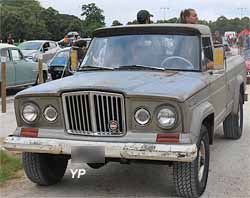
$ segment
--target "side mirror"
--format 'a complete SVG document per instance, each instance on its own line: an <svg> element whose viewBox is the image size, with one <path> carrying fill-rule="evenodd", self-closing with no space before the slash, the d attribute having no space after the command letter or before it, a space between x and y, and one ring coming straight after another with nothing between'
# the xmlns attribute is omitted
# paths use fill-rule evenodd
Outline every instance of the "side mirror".
<svg viewBox="0 0 250 198"><path fill-rule="evenodd" d="M225 61L224 46L222 45L217 45L219 46L215 46L214 51L214 70L218 70L225 69Z"/></svg>

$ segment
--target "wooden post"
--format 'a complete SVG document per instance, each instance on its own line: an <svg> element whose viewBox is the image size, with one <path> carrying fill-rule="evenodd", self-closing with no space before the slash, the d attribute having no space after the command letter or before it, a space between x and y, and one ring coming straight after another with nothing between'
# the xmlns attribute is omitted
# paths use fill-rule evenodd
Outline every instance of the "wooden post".
<svg viewBox="0 0 250 198"><path fill-rule="evenodd" d="M1 105L2 113L6 113L6 65L5 61L2 61L1 66L1 80L2 78L1 87L1 96L2 100L1 101Z"/></svg>
<svg viewBox="0 0 250 198"><path fill-rule="evenodd" d="M44 82L43 79L43 61L42 56L38 58L38 84L42 84Z"/></svg>

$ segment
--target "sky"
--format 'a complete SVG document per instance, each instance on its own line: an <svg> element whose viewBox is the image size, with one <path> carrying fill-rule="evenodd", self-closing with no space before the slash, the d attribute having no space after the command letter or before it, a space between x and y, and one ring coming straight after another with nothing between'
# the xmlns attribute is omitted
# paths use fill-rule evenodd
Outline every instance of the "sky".
<svg viewBox="0 0 250 198"><path fill-rule="evenodd" d="M232 18L246 16L250 17L250 0L183 0L118 0L97 0L93 1L87 0L38 0L44 8L52 7L58 11L63 14L69 14L77 16L81 19L81 6L84 4L94 3L105 12L102 13L105 17L105 22L108 27L112 24L113 20L117 20L124 24L125 24L129 21L132 21L136 19L136 14L139 10L144 9L148 10L152 14L155 16L151 19L154 21L166 19L175 17L179 17L180 11L187 8L193 8L197 11L199 19L210 20L214 21L220 16L225 16L228 18Z"/></svg>

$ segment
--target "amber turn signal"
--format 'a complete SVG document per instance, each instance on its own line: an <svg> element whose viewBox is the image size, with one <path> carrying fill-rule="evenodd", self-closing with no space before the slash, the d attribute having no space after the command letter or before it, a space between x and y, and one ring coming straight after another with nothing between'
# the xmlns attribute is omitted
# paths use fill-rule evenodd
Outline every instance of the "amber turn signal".
<svg viewBox="0 0 250 198"><path fill-rule="evenodd" d="M38 129L32 128L22 128L21 131L20 136L25 137L37 137L38 135Z"/></svg>
<svg viewBox="0 0 250 198"><path fill-rule="evenodd" d="M156 142L159 143L179 143L179 133L173 133L175 134L170 133L172 134L157 134L157 137Z"/></svg>

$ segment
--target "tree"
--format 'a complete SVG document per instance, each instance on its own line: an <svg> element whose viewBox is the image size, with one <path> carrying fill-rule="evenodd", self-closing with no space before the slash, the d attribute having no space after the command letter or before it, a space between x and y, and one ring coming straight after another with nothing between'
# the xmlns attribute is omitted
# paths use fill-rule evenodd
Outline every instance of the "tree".
<svg viewBox="0 0 250 198"><path fill-rule="evenodd" d="M133 22L130 21L126 24L128 25L138 24L138 21L136 20L131 21Z"/></svg>
<svg viewBox="0 0 250 198"><path fill-rule="evenodd" d="M117 20L115 20L112 22L112 26L117 26L124 25Z"/></svg>
<svg viewBox="0 0 250 198"><path fill-rule="evenodd" d="M95 29L100 28L105 26L105 18L103 14L103 10L102 10L95 5L95 3L89 3L91 4L83 5L82 6L82 12L81 16L83 16L83 25L84 31L83 29L84 36L88 37L92 35L92 33Z"/></svg>

